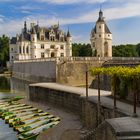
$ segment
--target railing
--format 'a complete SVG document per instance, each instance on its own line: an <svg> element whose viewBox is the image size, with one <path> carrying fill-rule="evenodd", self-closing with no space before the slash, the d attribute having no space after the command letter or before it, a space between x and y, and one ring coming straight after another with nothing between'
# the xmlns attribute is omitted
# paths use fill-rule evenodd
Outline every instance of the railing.
<svg viewBox="0 0 140 140"><path fill-rule="evenodd" d="M61 62L61 61L65 62L64 61L68 62L71 61L140 61L140 57L58 57L52 58L52 57L50 58L45 58L35 59L21 60L14 61L14 63L29 62L37 62L52 61Z"/></svg>

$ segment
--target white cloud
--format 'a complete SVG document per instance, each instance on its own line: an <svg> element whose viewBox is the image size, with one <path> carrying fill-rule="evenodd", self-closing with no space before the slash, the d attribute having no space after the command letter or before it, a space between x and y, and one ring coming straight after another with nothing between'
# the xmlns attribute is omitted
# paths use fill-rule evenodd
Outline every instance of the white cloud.
<svg viewBox="0 0 140 140"><path fill-rule="evenodd" d="M40 25L43 26L48 26L59 23L58 22L59 20L60 24L61 25L74 24L83 23L87 23L94 22L97 20L98 16L98 10L92 10L88 12L86 10L85 13L78 16L75 15L71 18L62 18L61 16L51 15L52 16L44 15L40 15L28 16L21 19L7 20L8 19L3 20L4 18L1 14L0 17L0 34L6 34L12 36L17 34L15 33L20 33L23 26L24 21L27 20L28 23L32 22L36 22L39 21ZM139 13L140 5L140 0L134 0L135 1L134 3L130 3L132 2L129 0L128 0L129 2L122 5L119 5L119 7L107 8L103 10L104 12L104 16L105 16L107 20L111 20L123 18L138 16L140 16L140 11ZM73 37L74 42L78 42L84 39L85 38L84 42L85 40L87 43L87 39L81 35L79 35ZM21 8L22 12L28 13L29 6L24 6L22 7ZM74 1L77 2L81 0L71 0L73 3ZM66 1L68 0L63 0L63 2ZM62 3L62 0L59 0L59 2L61 1ZM93 2L91 1L93 0L89 1L87 2ZM122 0L123 2L126 0ZM115 1L117 2L117 0L114 0ZM54 1L57 2L57 0ZM97 0L93 1L95 2ZM112 1L114 1L113 0L109 0ZM137 3L135 3L135 2L137 1ZM50 0L45 0L48 1Z"/></svg>
<svg viewBox="0 0 140 140"><path fill-rule="evenodd" d="M31 14L31 12L27 10L22 10L21 13L27 14Z"/></svg>
<svg viewBox="0 0 140 140"><path fill-rule="evenodd" d="M15 9L26 10L39 10L42 9L38 6L32 5L33 6L29 5L24 5L20 7L15 7Z"/></svg>

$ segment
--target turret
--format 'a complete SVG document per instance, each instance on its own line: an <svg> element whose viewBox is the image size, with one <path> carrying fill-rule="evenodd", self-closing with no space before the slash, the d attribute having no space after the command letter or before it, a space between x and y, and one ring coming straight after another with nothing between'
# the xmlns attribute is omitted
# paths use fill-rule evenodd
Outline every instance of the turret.
<svg viewBox="0 0 140 140"><path fill-rule="evenodd" d="M91 44L93 55L93 56L97 55L95 56L102 57L111 57L112 55L112 35L104 20L103 13L101 9L100 9L99 13L99 17L94 28L92 29L90 37Z"/></svg>
<svg viewBox="0 0 140 140"><path fill-rule="evenodd" d="M67 37L67 42L71 43L72 39L72 37L68 28Z"/></svg>
<svg viewBox="0 0 140 140"><path fill-rule="evenodd" d="M27 24L25 20L24 25L24 33L27 33Z"/></svg>
<svg viewBox="0 0 140 140"><path fill-rule="evenodd" d="M72 37L68 28L67 37L67 41L66 54L67 57L71 57L72 55Z"/></svg>
<svg viewBox="0 0 140 140"><path fill-rule="evenodd" d="M37 42L37 36L36 31L34 27L32 27L31 32L31 41L35 43Z"/></svg>

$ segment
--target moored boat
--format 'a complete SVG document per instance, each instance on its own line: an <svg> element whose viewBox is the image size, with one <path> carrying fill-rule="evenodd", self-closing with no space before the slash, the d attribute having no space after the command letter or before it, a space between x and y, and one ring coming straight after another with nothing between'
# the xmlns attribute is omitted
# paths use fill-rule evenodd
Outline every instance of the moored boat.
<svg viewBox="0 0 140 140"><path fill-rule="evenodd" d="M58 121L61 119L58 117L54 117L56 118L49 118L51 119L46 118L46 119L40 121L40 120L34 123L29 124L25 125L24 126L17 129L18 132L20 133L24 132L29 131L38 127L42 125L49 124L47 123Z"/></svg>
<svg viewBox="0 0 140 140"><path fill-rule="evenodd" d="M21 105L14 105L9 108L4 108L3 110L3 107L0 111L0 115L2 118L6 118L5 117L10 115L15 113L13 113L15 109L16 110L19 110L26 107L27 109L28 107L28 106L24 104ZM31 107L30 105L29 107Z"/></svg>
<svg viewBox="0 0 140 140"><path fill-rule="evenodd" d="M61 121L54 121L56 122L47 123L49 124L42 125L30 131L23 133L19 134L18 136L19 140L35 140L36 138L39 134L41 132L48 130L50 128L51 128L59 123Z"/></svg>
<svg viewBox="0 0 140 140"><path fill-rule="evenodd" d="M28 105L24 105L26 106L22 106L15 108L9 109L9 111L13 111L25 109L32 108L32 106Z"/></svg>
<svg viewBox="0 0 140 140"><path fill-rule="evenodd" d="M50 114L46 112L42 112L44 113L38 113L32 114L18 118L19 119L16 118L13 120L12 125L14 128L20 126L20 125L24 125L25 123L24 122L29 120L33 118L37 118L45 116L48 116Z"/></svg>
<svg viewBox="0 0 140 140"><path fill-rule="evenodd" d="M2 112L6 110L8 110L19 107L25 106L27 105L23 104L15 103L17 104L12 105L14 104L3 107L1 107L0 112Z"/></svg>
<svg viewBox="0 0 140 140"><path fill-rule="evenodd" d="M45 115L45 116L31 117L31 118L27 120L21 121L19 125L15 125L15 127L13 124L13 126L15 129L16 131L19 127L20 128L24 126L26 126L30 124L35 123L42 120L54 118L54 116L52 115ZM16 124L17 124L17 123L16 122ZM23 125L20 125L21 124Z"/></svg>
<svg viewBox="0 0 140 140"><path fill-rule="evenodd" d="M19 114L14 115L10 117L6 120L8 123L12 125L12 122L16 119L20 120L21 117L27 116L33 114L39 113L43 111L41 110L37 110L35 111L23 112Z"/></svg>

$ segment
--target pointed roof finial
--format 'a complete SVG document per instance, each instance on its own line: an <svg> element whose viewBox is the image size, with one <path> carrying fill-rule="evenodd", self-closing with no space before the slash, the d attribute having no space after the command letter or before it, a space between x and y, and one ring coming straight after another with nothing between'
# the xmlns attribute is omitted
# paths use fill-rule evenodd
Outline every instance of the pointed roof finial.
<svg viewBox="0 0 140 140"><path fill-rule="evenodd" d="M26 34L27 30L27 24L25 20L24 22L24 31Z"/></svg>
<svg viewBox="0 0 140 140"><path fill-rule="evenodd" d="M69 32L69 27L68 25L67 37L71 37L70 30Z"/></svg>
<svg viewBox="0 0 140 140"><path fill-rule="evenodd" d="M102 4L100 4L100 11L102 11Z"/></svg>
<svg viewBox="0 0 140 140"><path fill-rule="evenodd" d="M102 5L100 3L100 8L98 21L104 21L102 9Z"/></svg>

